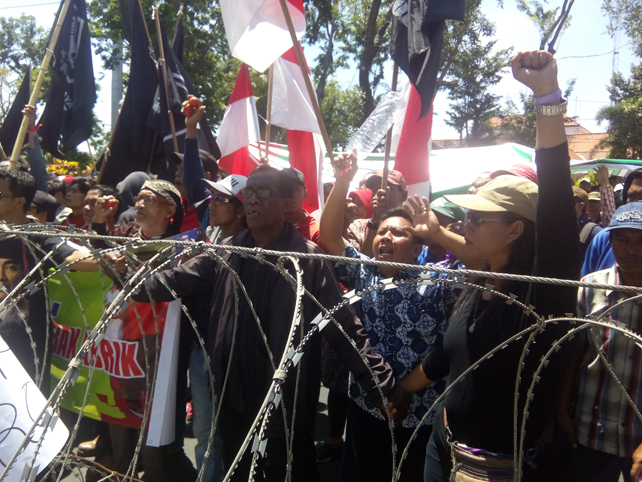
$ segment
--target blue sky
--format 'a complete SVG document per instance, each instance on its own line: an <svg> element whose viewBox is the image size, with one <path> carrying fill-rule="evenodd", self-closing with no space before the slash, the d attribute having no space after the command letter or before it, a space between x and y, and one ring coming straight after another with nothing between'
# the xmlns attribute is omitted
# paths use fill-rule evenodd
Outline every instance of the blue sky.
<svg viewBox="0 0 642 482"><path fill-rule="evenodd" d="M606 87L611 79L614 43L606 31L607 20L600 10L601 0L577 0L573 6L571 26L562 34L557 54L560 84L563 90L568 80L577 78L575 89L569 101L568 115L578 116L578 121L591 132L604 132L605 125L598 127L594 119L597 111L609 103ZM486 15L497 25L497 49L513 47L514 51L535 49L539 46L539 37L535 25L530 22L523 13L517 11L514 0L504 0L504 9L499 7L496 0L483 0L482 7ZM18 16L23 13L35 16L38 24L46 28L51 27L57 7L46 0L3 0L0 10L0 16ZM110 121L110 89L111 72L102 70L99 59L95 58L94 69L102 87L96 107L96 113L109 129ZM445 93L439 93L435 101L435 116L433 124L433 139L458 138L457 133L445 124L449 102ZM513 78L508 70L503 79L492 91L506 99L510 97L518 104L519 92L526 89ZM627 76L630 72L630 65L636 61L626 36L622 34L619 64L619 70ZM356 68L340 72L338 79L345 87L357 84ZM392 71L392 61L386 68L386 78L389 85ZM549 0L549 5L561 5L561 0ZM312 49L308 54L309 62L315 57ZM399 82L406 82L402 74Z"/></svg>

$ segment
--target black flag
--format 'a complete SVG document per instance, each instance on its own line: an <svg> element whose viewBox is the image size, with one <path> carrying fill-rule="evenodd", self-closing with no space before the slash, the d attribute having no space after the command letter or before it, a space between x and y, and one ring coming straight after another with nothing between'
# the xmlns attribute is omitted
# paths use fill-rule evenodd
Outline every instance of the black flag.
<svg viewBox="0 0 642 482"><path fill-rule="evenodd" d="M182 65L184 62L184 46L185 36L182 18L181 15L177 24L176 29L174 33L174 38L172 44L172 49L177 61Z"/></svg>
<svg viewBox="0 0 642 482"><path fill-rule="evenodd" d="M129 39L131 55L130 74L126 93L116 126L112 126L113 132L109 159L103 172L102 183L114 186L132 172L137 171L146 171L153 154L154 133L146 124L147 117L154 101L154 94L158 84L157 73L155 61L146 33L143 16L136 0L120 3L130 5L128 10L131 14L131 38Z"/></svg>
<svg viewBox="0 0 642 482"><path fill-rule="evenodd" d="M406 74L415 87L421 98L422 104L420 118L424 117L429 112L435 92L436 82L440 60L446 19L464 20L465 8L464 0L453 0L446 2L423 0L396 0L393 6L392 41L392 58Z"/></svg>
<svg viewBox="0 0 642 482"><path fill-rule="evenodd" d="M2 145L6 155L10 157L14 147L17 136L18 136L23 117L22 111L29 102L31 86L31 67L29 66L18 92L11 107L8 112L0 129L0 145Z"/></svg>
<svg viewBox="0 0 642 482"><path fill-rule="evenodd" d="M96 95L89 30L87 20L85 0L71 0L69 8L63 21L58 40L53 50L53 55L51 64L53 68L51 85L45 108L39 122L42 126L38 132L42 139L42 149L59 158L65 158L61 151L69 151L90 137L92 133L93 107L96 101ZM55 19L57 20L60 14L60 9Z"/></svg>
<svg viewBox="0 0 642 482"><path fill-rule="evenodd" d="M179 36L175 36L175 45L170 47L163 24L161 24L161 35L163 43L167 73L170 110L174 120L174 124L177 137L178 150L182 153L186 129L184 116L182 112L182 103L188 99L188 94L197 95L195 90L176 54L177 40L181 41ZM160 78L159 85L155 97L154 103L148 118L148 126L155 130L162 139L166 159L169 159L175 150L167 108L167 104L164 81ZM210 128L206 120L202 119L199 125L199 147L208 151L218 159L221 155ZM161 77L162 72L158 72Z"/></svg>

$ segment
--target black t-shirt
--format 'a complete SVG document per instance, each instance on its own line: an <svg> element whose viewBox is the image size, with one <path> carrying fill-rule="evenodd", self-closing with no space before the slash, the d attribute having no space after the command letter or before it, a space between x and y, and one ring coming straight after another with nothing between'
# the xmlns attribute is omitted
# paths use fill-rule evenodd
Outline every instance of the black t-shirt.
<svg viewBox="0 0 642 482"><path fill-rule="evenodd" d="M447 411L447 421L454 440L469 446L506 454L513 454L513 421L517 371L527 335L495 354L459 382L444 398L443 406ZM464 292L449 320L449 326L444 336L424 361L423 368L428 379L437 380L448 374L450 384L474 363L513 335L533 324L535 318L523 316L523 310L515 303L506 303L501 297L485 302L478 292L471 296ZM536 276L579 280L579 240L572 192L567 185L570 176L567 143L555 147L536 151L539 182L535 244L536 256L532 272ZM567 342L560 351L551 357L534 390L534 398L528 405L529 412L524 448L530 449L555 417L562 372L573 347ZM536 283L510 282L503 292L515 294L522 303L535 306L535 311L545 319L550 315L561 316L575 311L577 292L576 288ZM525 397L541 358L568 329L569 324L548 324L544 333L537 336L524 361L517 403L519 430L526 405ZM435 430L437 443L447 450L446 434L442 406L436 412Z"/></svg>
<svg viewBox="0 0 642 482"><path fill-rule="evenodd" d="M33 349L23 320L18 310L22 312L31 332L36 348L38 359L38 372L47 374L49 370L43 371L43 367L49 365L50 354L45 361L45 350L47 339L48 318L47 313L48 307L44 289L42 286L39 290L25 297L16 305L2 313L0 320L0 335L6 342L31 377L35 379L36 371ZM26 243L19 239L0 240L0 259L10 259L22 269L22 277L27 276L37 263L49 252L53 253L47 262L31 276L27 283L33 281L37 283L42 280L42 273L46 273L48 269L64 262L67 257L76 250L65 244L60 244L63 240L57 237L29 236L30 243ZM44 376L44 391L48 388L48 376ZM3 271L2 276L2 283L9 283ZM49 325L49 341L52 337L52 329ZM6 287L11 288L19 282L15 281L13 285Z"/></svg>

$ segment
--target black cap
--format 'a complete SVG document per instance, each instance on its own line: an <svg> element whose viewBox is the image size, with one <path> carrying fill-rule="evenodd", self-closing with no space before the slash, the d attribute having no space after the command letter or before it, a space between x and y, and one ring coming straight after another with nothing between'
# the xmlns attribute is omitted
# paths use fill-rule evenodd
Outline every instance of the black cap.
<svg viewBox="0 0 642 482"><path fill-rule="evenodd" d="M36 207L38 212L47 211L47 222L53 222L55 219L55 215L59 205L55 198L47 193L42 191L37 191L31 204L31 207Z"/></svg>
<svg viewBox="0 0 642 482"><path fill-rule="evenodd" d="M209 171L214 178L218 172L218 164L216 158L212 154L207 151L203 149L199 149L199 157L204 168L204 170ZM177 164L183 163L184 158L184 154L177 152L173 152L170 157L171 160Z"/></svg>
<svg viewBox="0 0 642 482"><path fill-rule="evenodd" d="M288 175L291 179L300 184L305 188L305 178L302 172L292 167L290 167L283 169L282 172Z"/></svg>

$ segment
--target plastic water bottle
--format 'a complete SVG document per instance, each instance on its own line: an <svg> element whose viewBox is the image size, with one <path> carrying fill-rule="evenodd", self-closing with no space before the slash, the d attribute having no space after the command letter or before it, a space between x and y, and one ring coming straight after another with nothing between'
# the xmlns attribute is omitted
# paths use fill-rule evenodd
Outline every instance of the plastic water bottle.
<svg viewBox="0 0 642 482"><path fill-rule="evenodd" d="M351 152L355 147L358 151L358 159L363 160L370 154L383 138L393 124L399 113L404 109L405 105L403 96L399 93L391 91L385 95L377 106L363 124L348 142L347 151Z"/></svg>

